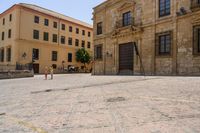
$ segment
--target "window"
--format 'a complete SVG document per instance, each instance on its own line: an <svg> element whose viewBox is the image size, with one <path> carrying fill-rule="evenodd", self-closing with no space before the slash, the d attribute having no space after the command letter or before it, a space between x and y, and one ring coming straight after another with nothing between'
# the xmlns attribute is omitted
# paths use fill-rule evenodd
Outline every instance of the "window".
<svg viewBox="0 0 200 133"><path fill-rule="evenodd" d="M65 44L65 36L61 36L61 44Z"/></svg>
<svg viewBox="0 0 200 133"><path fill-rule="evenodd" d="M3 18L3 25L5 25L5 18Z"/></svg>
<svg viewBox="0 0 200 133"><path fill-rule="evenodd" d="M53 27L56 28L57 28L57 22L53 22Z"/></svg>
<svg viewBox="0 0 200 133"><path fill-rule="evenodd" d="M82 30L82 35L85 35L85 30Z"/></svg>
<svg viewBox="0 0 200 133"><path fill-rule="evenodd" d="M12 14L10 14L9 16L9 20L11 23L12 19Z"/></svg>
<svg viewBox="0 0 200 133"><path fill-rule="evenodd" d="M197 54L200 55L200 25L198 26L194 26L193 31L193 53L197 55Z"/></svg>
<svg viewBox="0 0 200 133"><path fill-rule="evenodd" d="M103 34L102 33L102 22L98 22L100 23L97 23L97 35Z"/></svg>
<svg viewBox="0 0 200 133"><path fill-rule="evenodd" d="M89 42L88 41L87 48L91 48L91 43Z"/></svg>
<svg viewBox="0 0 200 133"><path fill-rule="evenodd" d="M92 36L91 35L91 32L88 32L88 37Z"/></svg>
<svg viewBox="0 0 200 133"><path fill-rule="evenodd" d="M65 24L62 24L61 26L62 30L65 30Z"/></svg>
<svg viewBox="0 0 200 133"><path fill-rule="evenodd" d="M130 11L123 14L123 26L126 26L131 25L131 12Z"/></svg>
<svg viewBox="0 0 200 133"><path fill-rule="evenodd" d="M11 29L9 29L8 32L8 38L11 38Z"/></svg>
<svg viewBox="0 0 200 133"><path fill-rule="evenodd" d="M95 59L98 59L96 60L102 59L102 45L96 45L95 48Z"/></svg>
<svg viewBox="0 0 200 133"><path fill-rule="evenodd" d="M2 40L4 40L5 32L2 32Z"/></svg>
<svg viewBox="0 0 200 133"><path fill-rule="evenodd" d="M58 34L53 34L53 40L52 41L56 43L57 43L58 38L57 35Z"/></svg>
<svg viewBox="0 0 200 133"><path fill-rule="evenodd" d="M44 20L44 25L47 26L49 25L49 20L47 19Z"/></svg>
<svg viewBox="0 0 200 133"><path fill-rule="evenodd" d="M8 63L9 62L11 61L11 48L7 48L7 53L6 51L7 57L6 59Z"/></svg>
<svg viewBox="0 0 200 133"><path fill-rule="evenodd" d="M39 49L37 49L33 48L32 53L32 59L35 60L39 60Z"/></svg>
<svg viewBox="0 0 200 133"><path fill-rule="evenodd" d="M162 55L171 55L171 49L172 37L172 33L170 30L169 32L161 33L157 34L156 37L156 54L157 56Z"/></svg>
<svg viewBox="0 0 200 133"><path fill-rule="evenodd" d="M68 62L72 62L72 53L68 53Z"/></svg>
<svg viewBox="0 0 200 133"><path fill-rule="evenodd" d="M45 41L49 41L49 33L48 32L44 32L43 39Z"/></svg>
<svg viewBox="0 0 200 133"><path fill-rule="evenodd" d="M6 51L7 55L7 62L10 62L11 60L11 48L7 48L7 53Z"/></svg>
<svg viewBox="0 0 200 133"><path fill-rule="evenodd" d="M85 41L82 41L82 45L81 45L83 49L85 46Z"/></svg>
<svg viewBox="0 0 200 133"><path fill-rule="evenodd" d="M39 39L39 31L37 30L33 30L33 39Z"/></svg>
<svg viewBox="0 0 200 133"><path fill-rule="evenodd" d="M161 17L165 16L170 15L170 0L159 0L159 17Z"/></svg>
<svg viewBox="0 0 200 133"><path fill-rule="evenodd" d="M196 11L196 8L199 8L200 7L200 0L190 0L191 1L191 9L195 9L194 11ZM192 10L193 11L193 10Z"/></svg>
<svg viewBox="0 0 200 133"><path fill-rule="evenodd" d="M79 34L79 28L76 28L76 34Z"/></svg>
<svg viewBox="0 0 200 133"><path fill-rule="evenodd" d="M52 61L57 61L57 51L52 51Z"/></svg>
<svg viewBox="0 0 200 133"><path fill-rule="evenodd" d="M39 23L39 17L37 16L35 16L34 21L35 23Z"/></svg>
<svg viewBox="0 0 200 133"><path fill-rule="evenodd" d="M69 32L73 32L73 30L72 26L69 26Z"/></svg>
<svg viewBox="0 0 200 133"><path fill-rule="evenodd" d="M4 49L1 49L0 52L0 61L3 62L4 62Z"/></svg>
<svg viewBox="0 0 200 133"><path fill-rule="evenodd" d="M68 39L68 45L72 45L72 38L70 36Z"/></svg>
<svg viewBox="0 0 200 133"><path fill-rule="evenodd" d="M79 40L77 38L75 41L75 46L79 46Z"/></svg>

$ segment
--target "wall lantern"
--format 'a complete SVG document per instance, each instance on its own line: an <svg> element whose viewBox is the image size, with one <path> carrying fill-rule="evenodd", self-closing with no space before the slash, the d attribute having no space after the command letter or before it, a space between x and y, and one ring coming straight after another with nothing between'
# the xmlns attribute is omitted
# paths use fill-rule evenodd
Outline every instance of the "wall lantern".
<svg viewBox="0 0 200 133"><path fill-rule="evenodd" d="M106 53L107 57L112 57L112 53L110 53L107 51Z"/></svg>
<svg viewBox="0 0 200 133"><path fill-rule="evenodd" d="M22 58L24 58L25 59L27 55L25 52L22 54Z"/></svg>

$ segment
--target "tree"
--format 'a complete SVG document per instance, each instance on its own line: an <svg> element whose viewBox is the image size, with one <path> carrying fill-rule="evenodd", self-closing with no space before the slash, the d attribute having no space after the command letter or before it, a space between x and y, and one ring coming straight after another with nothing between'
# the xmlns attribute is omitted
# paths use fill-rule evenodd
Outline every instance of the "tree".
<svg viewBox="0 0 200 133"><path fill-rule="evenodd" d="M83 48L81 49L79 49L76 53L76 61L79 62L83 63L84 64L84 68L86 71L85 67L86 69L86 64L89 64L91 60L91 57L89 53Z"/></svg>

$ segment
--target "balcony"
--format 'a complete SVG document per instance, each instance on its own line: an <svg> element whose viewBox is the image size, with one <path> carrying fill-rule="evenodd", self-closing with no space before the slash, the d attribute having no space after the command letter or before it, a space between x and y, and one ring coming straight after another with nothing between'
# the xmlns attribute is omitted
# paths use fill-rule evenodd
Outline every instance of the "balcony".
<svg viewBox="0 0 200 133"><path fill-rule="evenodd" d="M115 28L117 29L131 26L135 26L135 22L133 17L132 17L128 20L124 20L122 19L117 21L116 24Z"/></svg>
<svg viewBox="0 0 200 133"><path fill-rule="evenodd" d="M193 11L197 9L200 9L200 0L191 0L191 8Z"/></svg>

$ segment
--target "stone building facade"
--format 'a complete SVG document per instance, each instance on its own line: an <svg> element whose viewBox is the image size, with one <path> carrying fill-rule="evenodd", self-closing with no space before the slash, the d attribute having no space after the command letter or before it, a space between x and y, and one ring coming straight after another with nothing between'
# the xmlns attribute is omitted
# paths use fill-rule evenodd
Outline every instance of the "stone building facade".
<svg viewBox="0 0 200 133"><path fill-rule="evenodd" d="M94 14L93 18L94 22L94 50L95 58L93 74L105 74L110 75L123 74L140 75L144 74L149 75L200 75L200 4L200 0L108 0L94 8Z"/></svg>
<svg viewBox="0 0 200 133"><path fill-rule="evenodd" d="M19 70L23 66L33 65L34 71L36 73L43 73L46 67L53 66L55 70L54 72L58 73L63 71L63 68L67 69L70 65L81 68L84 65L76 61L76 52L78 49L85 48L88 52L93 53L93 29L92 25L86 23L78 20L55 12L35 5L23 3L19 3L14 5L2 13L0 15L0 71L5 70L19 68ZM91 68L91 65L87 66Z"/></svg>

